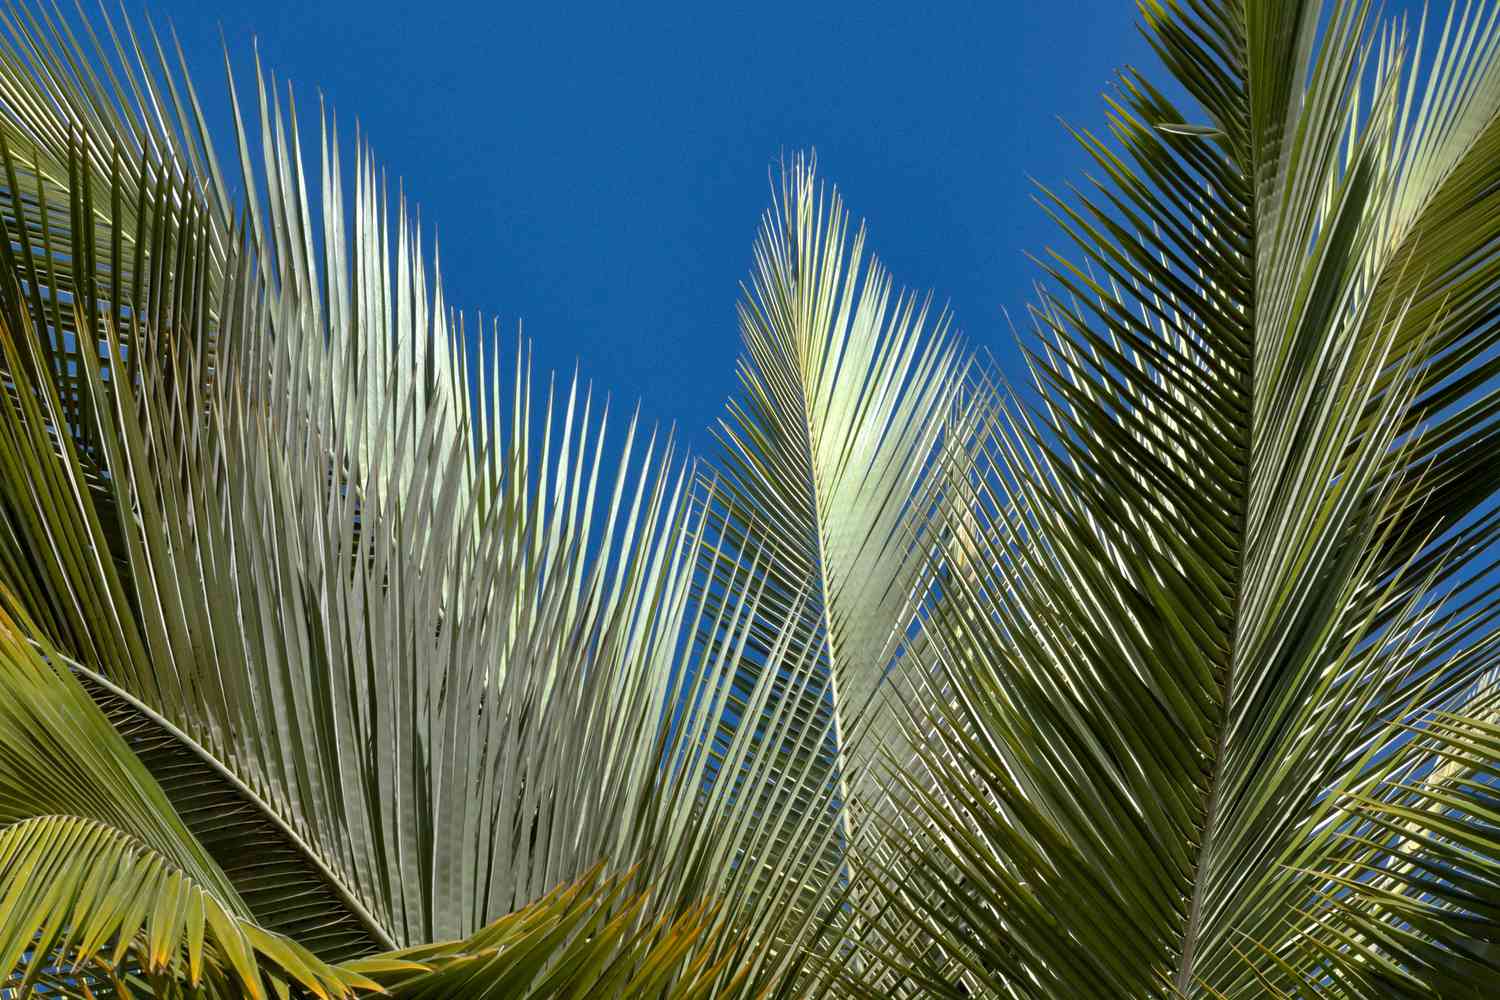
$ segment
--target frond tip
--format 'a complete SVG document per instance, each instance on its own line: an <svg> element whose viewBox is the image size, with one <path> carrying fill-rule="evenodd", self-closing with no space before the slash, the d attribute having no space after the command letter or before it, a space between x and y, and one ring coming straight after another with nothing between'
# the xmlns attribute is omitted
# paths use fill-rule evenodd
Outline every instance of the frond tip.
<svg viewBox="0 0 1500 1000"><path fill-rule="evenodd" d="M464 940L426 945L348 963L347 969L365 972L394 997L411 999L461 996L471 1000L546 1000L570 997L651 997L660 1000L704 1000L717 995L755 996L736 992L744 977L726 969L730 954L714 960L712 949L703 947L706 938L728 934L720 925L714 907L692 906L674 918L649 916L650 894L629 891L630 876L606 876L601 864L574 882L561 884L541 898L492 923Z"/></svg>
<svg viewBox="0 0 1500 1000"><path fill-rule="evenodd" d="M133 980L155 990L156 985L177 981L205 989L213 997L245 996L261 1000L294 985L323 1000L354 996L357 990L378 988L376 983L360 974L326 965L294 941L265 931L234 914L167 859L129 835L96 820L73 816L39 816L0 829L0 914L0 967L11 972L0 988L19 989L24 996L39 982L62 988Z"/></svg>

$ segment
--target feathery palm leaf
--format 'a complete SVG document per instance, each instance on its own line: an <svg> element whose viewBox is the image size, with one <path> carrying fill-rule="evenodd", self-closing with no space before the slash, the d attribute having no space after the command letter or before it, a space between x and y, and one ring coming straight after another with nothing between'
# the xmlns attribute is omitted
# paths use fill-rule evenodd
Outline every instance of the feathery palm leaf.
<svg viewBox="0 0 1500 1000"><path fill-rule="evenodd" d="M881 694L923 564L906 529L929 486L927 474L968 363L945 313L931 322L928 303L893 289L892 279L876 261L865 261L863 226L850 236L850 219L837 192L825 193L810 159L800 157L783 174L775 205L764 217L755 252L756 265L738 312L746 353L738 368L742 389L716 431L723 450L712 476L723 502L711 509L714 526L734 552L764 555L757 577L767 587L756 628L757 641L790 634L795 649L810 651L826 679L804 709L809 718L831 720L831 752L845 796L860 798L853 747L896 739ZM805 602L791 599L808 589Z"/></svg>
<svg viewBox="0 0 1500 1000"><path fill-rule="evenodd" d="M53 992L83 989L93 978L95 995L112 993L118 977L150 983L153 990L176 981L208 989L208 995L264 997L296 984L318 997L352 996L356 988L375 988L372 979L324 964L300 943L258 927L234 884L178 816L165 793L46 641L34 645L29 628L0 616L0 874L0 967L8 971L0 990L27 993L40 982Z"/></svg>
<svg viewBox="0 0 1500 1000"><path fill-rule="evenodd" d="M1091 192L1046 201L1086 263L1051 257L1031 360L1040 402L1034 415L995 392L988 431L949 468L938 530L966 539L967 560L934 567L932 609L914 653L932 665L906 717L919 765L893 760L906 792L900 817L883 823L892 858L877 878L887 940L869 977L844 977L853 993L1037 996L1477 995L1495 977L1497 845L1482 722L1452 705L1500 650L1491 584L1497 527L1492 463L1497 437L1497 217L1485 207L1500 193L1492 136L1500 124L1500 37L1494 12L1472 7L1448 24L1431 70L1416 71L1416 44L1399 24L1377 25L1366 4L1226 3L1145 3L1148 37L1211 122L1201 128L1137 73L1126 73L1110 106L1115 145L1079 136L1106 178ZM1479 770L1460 795L1412 785L1434 758L1461 758Z"/></svg>
<svg viewBox="0 0 1500 1000"><path fill-rule="evenodd" d="M244 201L237 217L185 78L152 35L155 65L134 47L80 49L64 22L26 10L9 20L1 207L0 344L6 376L0 577L146 765L262 927L291 934L327 962L469 936L603 862L654 893L605 898L594 910L618 923L615 962L632 983L641 962L666 964L636 985L649 993L680 976L749 992L776 978L794 955L763 956L734 927L747 920L798 937L811 914L776 905L808 882L786 873L751 899L728 869L710 870L681 848L686 837L733 859L765 836L784 842L831 793L814 778L769 809L733 792L711 795L701 762L723 724L724 678L752 617L700 617L714 647L689 665L679 650L703 541L702 510L670 445L628 423L620 446L606 443L607 418L578 381L538 403L521 353L510 378L486 345L469 371L403 203L392 219L372 157L360 147L352 200L345 197L335 126L322 134L321 228L313 225L296 115L258 78L258 137L236 112ZM633 920L672 939L672 957L636 947ZM754 739L713 757L730 774L749 768ZM732 902L704 912L699 890L720 888ZM612 484L603 480L606 454L620 455Z"/></svg>

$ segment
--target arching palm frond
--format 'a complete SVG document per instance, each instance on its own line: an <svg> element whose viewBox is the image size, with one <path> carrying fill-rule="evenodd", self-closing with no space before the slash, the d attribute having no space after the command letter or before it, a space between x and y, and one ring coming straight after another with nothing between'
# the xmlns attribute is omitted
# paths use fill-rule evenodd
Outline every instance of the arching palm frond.
<svg viewBox="0 0 1500 1000"><path fill-rule="evenodd" d="M352 996L357 988L374 988L374 980L321 962L300 943L260 928L231 880L178 817L166 794L95 705L53 648L7 617L0 616L0 853L0 966L7 971L0 990L27 992L40 983L52 994L86 995L91 980L95 995L112 995L124 979L153 990L176 981L206 988L209 995L265 997L295 984L320 997Z"/></svg>
<svg viewBox="0 0 1500 1000"><path fill-rule="evenodd" d="M938 524L967 540L968 560L934 567L934 609L913 652L933 666L906 717L920 767L894 760L907 794L901 814L887 823L879 909L887 934L868 975L843 977L852 994L940 996L1477 996L1497 980L1500 830L1494 822L1493 721L1456 701L1500 654L1494 595L1499 352L1500 248L1500 32L1495 11L1470 6L1447 23L1431 66L1418 67L1418 41L1399 23L1378 23L1365 3L1143 4L1149 39L1208 119L1186 115L1139 74L1127 73L1110 105L1113 144L1079 136L1105 177L1091 192L1045 200L1084 261L1052 256L1031 355L1039 406L1019 408L997 392L984 443L950 468Z"/></svg>
<svg viewBox="0 0 1500 1000"><path fill-rule="evenodd" d="M257 78L258 129L236 112L242 201L225 184L188 82L151 33L145 58L129 25L103 27L115 50L38 10L11 13L0 63L5 179L0 195L0 358L9 392L0 409L1 580L157 781L179 820L238 894L235 916L294 937L323 962L346 962L450 939L494 952L486 927L603 864L632 891L605 895L590 911L614 929L589 959L619 961L642 992L673 984L756 993L796 957L759 955L744 922L797 934L810 919L777 904L804 881L784 872L777 887L733 895L730 871L703 868L706 852L730 860L828 803L815 778L787 801L753 810L690 767L720 735L724 685L751 618L689 611L704 542L703 509L671 444L627 421L623 432L578 381L537 398L524 354L505 364L487 342L466 361L404 202L392 214L371 155L360 146L351 197L346 197L336 127L324 119L320 225L314 225L297 117ZM700 618L715 647L688 665L678 640ZM711 752L728 773L748 768L753 746ZM563 950L536 965L540 995L574 988L544 978ZM666 963L645 979L637 963Z"/></svg>

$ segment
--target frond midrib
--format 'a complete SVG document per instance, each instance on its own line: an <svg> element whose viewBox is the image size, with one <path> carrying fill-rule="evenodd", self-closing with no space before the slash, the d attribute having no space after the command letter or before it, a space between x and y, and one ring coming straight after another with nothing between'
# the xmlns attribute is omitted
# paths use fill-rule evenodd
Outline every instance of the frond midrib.
<svg viewBox="0 0 1500 1000"><path fill-rule="evenodd" d="M815 561L819 577L818 582L822 599L818 604L828 661L829 690L835 755L834 764L838 772L838 794L842 806L838 811L842 837L848 844L852 833L849 814L848 761L843 701L838 681L838 654L835 650L833 623L830 610L831 594L826 541L824 537L825 503L818 489L815 462L815 441L812 407L808 397L805 376L798 366L798 391L809 463L809 491L811 496L814 524Z"/></svg>
<svg viewBox="0 0 1500 1000"><path fill-rule="evenodd" d="M1237 178L1244 185L1239 194L1247 211L1241 260L1246 264L1249 294L1242 321L1249 338L1244 348L1243 363L1237 394L1243 403L1242 418L1235 426L1240 435L1230 444L1239 459L1240 480L1228 494L1235 503L1232 560L1230 583L1231 615L1226 624L1227 644L1222 656L1218 693L1221 710L1210 776L1203 795L1203 826L1190 883L1191 891L1174 986L1184 996L1189 996L1202 939L1209 871L1223 817L1226 760L1229 754L1232 711L1243 666L1239 653L1242 638L1240 626L1244 617L1246 535L1251 499L1249 486L1253 470L1256 350L1255 325L1257 239L1258 233L1256 206L1257 196L1255 150L1246 150L1245 162Z"/></svg>
<svg viewBox="0 0 1500 1000"><path fill-rule="evenodd" d="M387 930L302 836L294 829L247 784L190 735L104 676L71 658L63 657L69 668L85 682L85 686L95 686L124 703L165 732L180 746L210 769L257 812L301 857L319 878L326 889L333 894L361 926L379 951L393 951L401 947Z"/></svg>

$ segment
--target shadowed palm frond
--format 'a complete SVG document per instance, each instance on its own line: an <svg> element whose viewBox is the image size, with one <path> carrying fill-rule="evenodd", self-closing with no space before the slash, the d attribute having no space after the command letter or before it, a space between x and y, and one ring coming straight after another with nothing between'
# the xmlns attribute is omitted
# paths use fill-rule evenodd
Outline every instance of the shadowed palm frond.
<svg viewBox="0 0 1500 1000"><path fill-rule="evenodd" d="M1201 127L1138 74L1126 73L1110 103L1113 143L1079 135L1104 177L1088 192L1043 200L1081 252L1081 264L1053 254L1031 346L1036 406L992 392L990 425L971 454L949 465L937 531L969 540L970 559L932 566L936 601L913 653L933 665L905 717L918 763L890 761L907 794L900 815L883 823L892 860L880 869L879 911L887 934L868 975L842 977L850 993L952 996L1472 996L1495 980L1497 832L1484 722L1454 703L1500 652L1493 595L1497 525L1492 455L1499 444L1497 323L1500 172L1491 147L1500 124L1500 36L1494 11L1470 5L1447 22L1430 70L1417 71L1418 39L1357 3L1318 4L1143 4L1148 37L1211 124ZM1420 777L1448 758L1475 768L1460 794L1426 787Z"/></svg>
<svg viewBox="0 0 1500 1000"><path fill-rule="evenodd" d="M180 980L213 997L266 997L296 984L318 997L343 997L376 984L363 976L325 964L298 942L258 927L234 884L179 818L167 796L46 642L35 643L29 626L0 617L0 915L0 968L7 970L0 991L26 995L39 984L50 993L91 991L96 995L115 995L122 979L153 991Z"/></svg>

